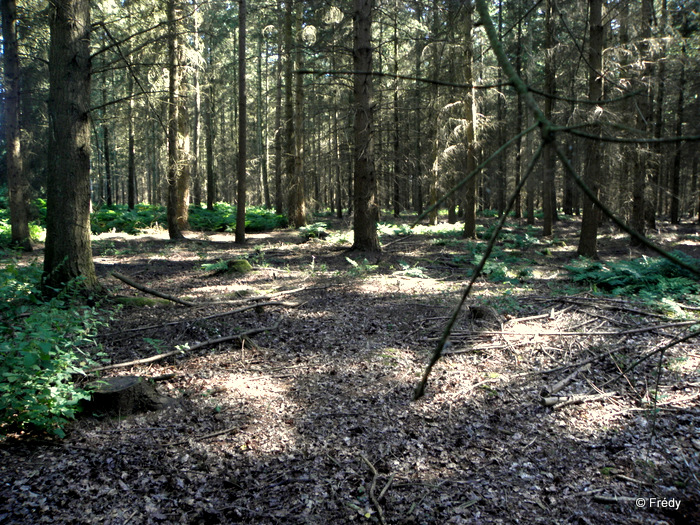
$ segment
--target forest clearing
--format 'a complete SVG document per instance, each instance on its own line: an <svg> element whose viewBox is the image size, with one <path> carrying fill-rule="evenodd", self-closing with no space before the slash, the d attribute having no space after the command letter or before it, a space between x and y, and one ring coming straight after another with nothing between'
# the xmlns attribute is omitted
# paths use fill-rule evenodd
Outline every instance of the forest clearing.
<svg viewBox="0 0 700 525"><path fill-rule="evenodd" d="M619 376L633 361L691 331L698 314L697 295L678 300L676 313L641 294L615 295L586 283L575 283L565 267L573 261L577 220L560 223L554 240L537 239L536 231L510 223L495 259L507 270L480 278L451 336L452 343L433 372L422 400L412 401L414 389L473 266L472 257L486 242L462 239L460 227L444 224L410 235L404 226L382 226L384 251L368 255L348 250L350 232L336 221L326 240L307 239L292 229L250 235L246 247L235 244L231 233L187 232L188 241L173 243L161 229L137 235L105 232L93 240L96 272L111 294L112 319L99 329L98 342L110 363L127 362L251 330L268 328L249 337L182 352L155 362L104 371L102 376L135 375L150 378L160 394L176 401L166 409L124 417L104 418L86 412L66 428L66 438L9 436L0 446L0 523L640 523L698 523L699 511L700 433L700 356L697 339L676 345ZM667 226L660 236L697 258L700 253L698 229ZM601 256L610 262L638 257L642 252L630 252L611 228L600 239ZM189 307L143 293L110 276L116 271L143 286L195 304ZM253 270L244 274L224 272L220 260L249 260Z"/></svg>

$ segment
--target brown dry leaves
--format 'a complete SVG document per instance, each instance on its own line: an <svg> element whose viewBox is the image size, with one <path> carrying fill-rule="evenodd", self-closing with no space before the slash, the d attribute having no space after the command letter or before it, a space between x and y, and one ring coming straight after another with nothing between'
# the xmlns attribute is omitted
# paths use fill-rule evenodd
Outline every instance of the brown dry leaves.
<svg viewBox="0 0 700 525"><path fill-rule="evenodd" d="M345 255L325 246L260 245L274 268L261 269L243 277L208 277L197 271L205 248L209 260L247 250L230 244L145 245L142 252L127 243L135 252L120 258L118 266L149 286L198 301L247 288L257 294L307 286L292 299L304 303L299 308L273 307L200 322L196 319L231 308L221 304L195 309L173 306L126 308L117 316L104 343L116 362L151 355L155 339L166 349L280 322L275 331L255 336L253 342L224 344L125 372L151 376L175 373L175 377L157 384L161 393L182 399L177 409L119 420L79 420L63 442L6 442L0 449L0 523L306 523L377 523L379 505L386 523L684 523L698 517L700 356L696 340L667 351L654 409L656 360L652 359L606 388L614 397L555 410L539 405L540 391L569 376L581 362L591 362L560 391L567 395L593 392L638 357L688 328L672 327L635 333L629 330L664 321L616 308L622 304L583 297L559 299L530 291L519 299L519 311L500 311L506 322L463 316L452 339L452 355L445 355L434 371L424 400L411 402L412 391L459 290L459 275L431 272L431 279L395 275L391 263L420 246L396 244L367 275L349 275ZM637 508L631 499L612 504L595 502L594 496L679 498L681 510ZM123 330L178 320L184 322L151 331L128 333ZM382 497L373 502L368 493L375 478L375 496L392 480ZM496 287L481 284L481 294L498 294ZM147 256L156 249L169 251L161 257ZM362 456L376 468L376 478ZM121 294L137 293L122 286Z"/></svg>

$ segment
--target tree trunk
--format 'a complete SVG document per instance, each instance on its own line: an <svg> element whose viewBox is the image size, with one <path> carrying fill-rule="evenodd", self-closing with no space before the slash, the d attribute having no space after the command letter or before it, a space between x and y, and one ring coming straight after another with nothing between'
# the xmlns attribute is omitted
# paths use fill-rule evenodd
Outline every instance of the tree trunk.
<svg viewBox="0 0 700 525"><path fill-rule="evenodd" d="M514 166L514 179L515 187L519 186L521 180L522 148L522 137L518 136L515 146L516 152ZM515 64L516 74L522 78L522 25L520 19L517 25L517 40ZM517 97L516 120L516 133L520 134L522 131L522 119L523 107L521 94L518 92ZM522 216L522 200L521 196L522 192L517 192L514 208L514 217L519 220Z"/></svg>
<svg viewBox="0 0 700 525"><path fill-rule="evenodd" d="M275 64L277 78L276 83L275 108L274 160L275 198L275 214L282 214L284 210L282 186L282 169L283 137L282 112L282 101L283 69L283 49L286 44L286 31L278 31L278 40L277 45L278 51L276 65ZM284 18L282 14L282 0L278 0L279 21L280 25L284 25Z"/></svg>
<svg viewBox="0 0 700 525"><path fill-rule="evenodd" d="M167 5L168 36L167 40L169 69L168 114L168 158L167 181L168 188L167 199L167 220L170 239L176 240L184 238L181 232L178 222L178 195L177 182L179 174L179 164L180 160L178 144L179 110L180 106L179 99L180 77L178 23L179 14L176 7L177 0L168 0Z"/></svg>
<svg viewBox="0 0 700 525"><path fill-rule="evenodd" d="M98 286L92 256L90 232L90 83L91 75L89 43L90 39L90 4L88 0L55 0L49 4L50 34L49 61L49 134L47 192L47 223L43 283L45 292L50 294L63 287L71 280L78 277L82 278L81 287L95 290Z"/></svg>
<svg viewBox="0 0 700 525"><path fill-rule="evenodd" d="M269 77L268 72L268 49L267 44L263 40L262 31L259 36L258 45L258 51L257 72L258 76L257 93L258 102L257 107L257 124L260 170L263 191L264 205L266 209L271 209L271 199L268 176L268 113L266 109L268 104L268 95L267 82ZM264 72L265 84L265 89L263 92L263 73L262 62L264 58L265 64ZM262 48L264 44L265 52L263 53ZM263 105L266 110L263 115Z"/></svg>
<svg viewBox="0 0 700 525"><path fill-rule="evenodd" d="M377 223L380 216L377 201L377 181L373 156L373 129L372 76L367 74L355 74L354 81L355 119L354 124L355 154L354 185L354 240L353 249L365 251L379 251L380 247L377 232ZM368 72L372 70L371 24L372 16L373 0L354 0L353 19L354 36L353 55L353 67L355 72Z"/></svg>
<svg viewBox="0 0 700 525"><path fill-rule="evenodd" d="M247 125L246 77L246 0L239 0L239 36L238 63L238 101L239 113L238 136L238 154L237 177L238 182L237 195L237 208L235 238L237 244L245 244L245 220L246 198Z"/></svg>
<svg viewBox="0 0 700 525"><path fill-rule="evenodd" d="M466 125L466 174L472 173L477 166L476 159L475 132L476 108L474 93L474 89L468 89L464 105ZM465 238L476 238L476 211L477 189L477 177L475 176L465 185L464 208L464 219L465 225L463 234ZM464 63L464 82L468 85L473 85L473 26L472 21L473 3L470 1L465 4L465 20Z"/></svg>
<svg viewBox="0 0 700 525"><path fill-rule="evenodd" d="M201 100L200 69L195 67L193 74L194 106L193 125L192 156L192 163L193 195L193 202L195 207L199 208L202 200L202 190L199 158L200 154L201 116ZM194 17L194 42L195 52L201 56L202 51L202 43L200 33L198 17Z"/></svg>
<svg viewBox="0 0 700 525"><path fill-rule="evenodd" d="M290 46L288 59L290 63L287 74L287 80L290 84L291 98L287 103L291 108L291 118L289 139L290 143L289 157L287 162L289 215L292 225L296 228L306 225L305 182L304 177L304 141L303 118L304 102L303 75L291 75L291 69L297 70L302 67L302 57L301 42L297 42L292 51L291 46L291 34L289 40ZM299 1L294 12L294 2L290 2L288 14L289 18L290 32L292 23L294 19L294 33L301 39L303 4Z"/></svg>
<svg viewBox="0 0 700 525"><path fill-rule="evenodd" d="M6 160L9 196L11 233L11 244L25 251L32 251L28 223L28 184L23 169L21 153L20 130L20 73L17 34L17 11L16 0L2 0L1 4L2 14L2 25L5 86L5 105L4 109L6 148Z"/></svg>
<svg viewBox="0 0 700 525"><path fill-rule="evenodd" d="M542 190L544 223L543 224L543 236L547 237L552 236L554 217L556 213L554 200L555 168L555 160L554 144L550 142L544 145L543 158L543 181ZM555 94L554 31L553 0L546 1L545 58L545 92L553 96ZM551 121L553 112L553 98L547 97L544 102L544 116Z"/></svg>
<svg viewBox="0 0 700 525"><path fill-rule="evenodd" d="M207 202L206 206L208 210L213 210L213 205L216 200L216 181L214 169L214 139L213 104L213 89L210 84L205 101L205 124L206 128L205 137L206 163L206 180Z"/></svg>
<svg viewBox="0 0 700 525"><path fill-rule="evenodd" d="M671 200L670 217L672 224L678 224L680 220L681 197L681 152L682 142L677 142L674 146L674 153L673 166L671 176ZM681 66L678 90L678 95L676 113L676 137L682 136L682 130L684 115L685 64L684 62L685 54L685 43L682 43Z"/></svg>
<svg viewBox="0 0 700 525"><path fill-rule="evenodd" d="M600 101L603 93L602 64L602 55L604 36L604 28L602 20L602 10L603 0L589 0L590 18L589 24L590 36L589 65L591 69L589 73L589 101ZM578 248L579 255L591 258L597 258L597 239L599 212L590 199L584 196L582 223ZM600 142L590 140L588 146L584 179L586 183L597 197L599 193L600 172L602 168L602 163L600 151L602 147ZM592 118L596 118L596 110L594 106L594 114Z"/></svg>
<svg viewBox="0 0 700 525"><path fill-rule="evenodd" d="M630 224L632 228L642 235L646 232L647 216L650 206L647 185L649 148L640 145L634 150L635 164L633 171L633 204ZM641 59L645 66L642 75L641 83L650 81L651 70L650 57L650 46L652 10L652 0L642 0L641 5L642 17L640 35ZM648 124L651 120L651 88L648 84L646 94L642 95L637 103L637 127L641 130L648 130ZM641 244L633 237L630 242L634 247Z"/></svg>
<svg viewBox="0 0 700 525"><path fill-rule="evenodd" d="M393 193L392 197L393 205L393 213L394 217L399 218L401 211L401 197L400 174L399 145L400 147L399 128L399 81L396 77L393 93L393 152L394 156L393 175ZM400 8L397 0L395 5L393 35L393 50L394 74L398 76L399 70L399 54L398 19Z"/></svg>

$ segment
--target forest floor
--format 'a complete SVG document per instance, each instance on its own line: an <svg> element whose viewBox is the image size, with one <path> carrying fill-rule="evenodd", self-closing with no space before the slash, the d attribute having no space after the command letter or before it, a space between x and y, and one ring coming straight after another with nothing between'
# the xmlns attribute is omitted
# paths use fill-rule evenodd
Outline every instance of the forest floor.
<svg viewBox="0 0 700 525"><path fill-rule="evenodd" d="M0 523L141 524L153 523L360 524L501 524L520 523L625 524L700 523L700 345L693 339L651 357L624 375L619 371L690 329L632 297L610 297L573 284L564 266L575 257L577 223L559 223L556 238L543 244L535 237L513 248L508 270L523 278L497 283L481 278L451 337L451 344L431 374L424 398L413 402L413 392L468 278L474 245L455 236L416 235L388 237L381 255L350 252L348 243L303 239L292 230L249 235L247 245L235 245L231 234L189 232L187 242L172 243L162 231L142 235L106 234L94 239L95 263L101 282L116 296L150 298L111 276L115 270L150 288L197 303L190 307L154 298L128 301L101 330L100 341L112 364L129 361L260 328L269 329L237 340L205 346L151 363L105 371L105 375L137 375L155 379L158 392L177 400L169 409L113 419L84 416L69 427L66 439L9 439L0 445ZM666 230L658 237L697 257L700 253L697 226L686 231ZM625 238L610 231L600 240L603 259L631 256ZM247 274L224 273L203 264L245 257L255 268ZM543 400L558 396L572 403L546 407ZM278 303L243 310L260 302Z"/></svg>

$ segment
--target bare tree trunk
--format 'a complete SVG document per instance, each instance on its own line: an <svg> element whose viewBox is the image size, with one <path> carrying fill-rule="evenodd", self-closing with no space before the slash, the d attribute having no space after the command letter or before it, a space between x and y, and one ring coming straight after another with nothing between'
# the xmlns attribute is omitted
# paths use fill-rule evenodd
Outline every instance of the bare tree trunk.
<svg viewBox="0 0 700 525"><path fill-rule="evenodd" d="M192 166L193 192L193 203L199 209L202 199L202 190L199 158L200 154L201 118L201 96L200 73L199 68L194 68L193 77L194 103L192 152ZM199 27L199 20L196 16L194 19L194 45L196 53L201 54L202 44Z"/></svg>
<svg viewBox="0 0 700 525"><path fill-rule="evenodd" d="M206 163L206 180L207 202L206 206L208 210L213 210L213 205L216 200L216 181L214 169L214 133L213 110L213 90L210 85L205 100L205 124L206 128L205 137Z"/></svg>
<svg viewBox="0 0 700 525"><path fill-rule="evenodd" d="M380 251L377 229L379 214L377 199L377 182L373 154L373 129L372 76L368 74L355 74L354 81L355 119L354 124L355 150L354 193L354 240L353 249L365 251ZM373 0L354 0L353 19L354 34L353 61L354 72L370 72L372 68L371 28Z"/></svg>
<svg viewBox="0 0 700 525"><path fill-rule="evenodd" d="M20 130L20 74L17 33L17 11L16 0L2 0L1 4L2 14L2 25L5 86L5 107L4 116L5 120L6 156L10 210L11 240L12 245L20 248L25 251L32 251L28 223L28 183L23 168L21 153Z"/></svg>
<svg viewBox="0 0 700 525"><path fill-rule="evenodd" d="M178 222L178 195L177 182L179 174L180 161L179 150L177 142L178 136L179 112L180 104L179 100L180 76L178 29L178 14L176 6L177 0L168 0L167 5L168 35L167 42L169 66L168 118L168 158L167 181L168 186L167 213L168 230L170 239L176 240L184 238L181 232Z"/></svg>
<svg viewBox="0 0 700 525"><path fill-rule="evenodd" d="M602 65L602 55L604 36L604 28L602 20L602 10L603 0L589 0L590 12L589 31L590 29L589 74L589 101L599 101L602 97L603 92ZM577 254L587 257L592 258L597 258L597 237L599 217L599 212L590 199L584 196L582 223ZM600 152L601 144L596 141L589 141L588 146L584 179L586 183L597 197L599 193L600 172L602 168L602 161Z"/></svg>
<svg viewBox="0 0 700 525"><path fill-rule="evenodd" d="M474 89L469 89L464 103L465 107L466 133L467 142L466 147L466 174L473 172L476 167L475 122L476 118L476 107L474 93ZM465 186L464 207L464 218L465 226L463 234L465 238L476 238L476 211L477 189L477 177L473 177ZM464 66L465 84L473 85L473 26L472 22L473 4L470 0L465 5L465 17Z"/></svg>
<svg viewBox="0 0 700 525"><path fill-rule="evenodd" d="M516 150L514 168L514 177L515 187L519 186L521 180L522 148L522 138L518 136L515 146ZM516 74L521 77L522 69L522 25L519 19L517 26L517 49L515 63ZM517 97L516 120L516 132L520 134L522 130L522 119L523 107L521 94L518 92ZM517 192L516 199L514 206L514 217L519 220L522 216L522 203L521 192Z"/></svg>
<svg viewBox="0 0 700 525"><path fill-rule="evenodd" d="M676 142L675 147L673 165L671 176L671 203L670 216L672 224L678 224L680 219L681 197L681 142ZM676 111L676 136L681 136L684 117L684 101L685 77L685 65L684 61L685 55L685 44L683 41L682 45L680 78L679 78L677 106Z"/></svg>
<svg viewBox="0 0 700 525"><path fill-rule="evenodd" d="M639 145L635 152L635 165L633 169L633 205L630 226L641 235L645 234L647 223L647 217L650 206L648 195L648 166L649 148ZM645 65L641 82L650 81L651 70L650 57L650 47L652 8L652 0L642 0L641 5L642 17L640 33L642 60ZM649 86L638 102L637 117L637 127L645 131L651 119L651 87ZM631 245L636 246L640 244L635 238L631 238Z"/></svg>
<svg viewBox="0 0 700 525"><path fill-rule="evenodd" d="M303 118L304 96L302 75L292 75L290 71L301 68L302 60L301 42L297 42L292 50L291 26L293 21L295 35L301 36L303 5L300 1L294 8L294 3L290 1L288 9L288 21L290 34L287 38L290 45L288 53L289 62L285 81L290 84L287 92L291 98L286 102L290 128L288 140L290 140L287 164L288 186L289 217L293 226L297 228L306 225L305 181L304 176L304 141Z"/></svg>
<svg viewBox="0 0 700 525"><path fill-rule="evenodd" d="M543 224L543 236L547 237L552 236L554 217L556 213L554 200L555 168L555 157L552 142L544 145L543 158L543 181L542 190L544 223ZM546 1L545 58L545 90L549 95L554 95L555 91L554 34L553 0ZM544 103L544 113L546 118L551 120L553 111L553 99L547 96Z"/></svg>
<svg viewBox="0 0 700 525"><path fill-rule="evenodd" d="M90 4L88 0L55 0L49 4L50 35L49 60L49 134L47 192L47 227L43 282L45 293L54 293L74 278L82 277L81 287L94 289L98 287L92 256L90 232L90 87L91 73L89 44L91 31L90 16Z"/></svg>
<svg viewBox="0 0 700 525"><path fill-rule="evenodd" d="M238 181L237 196L237 207L235 239L236 244L245 244L245 220L246 196L247 129L246 73L246 0L239 0L239 24L238 75L238 105L239 109L238 146L239 150L238 155L237 177Z"/></svg>

